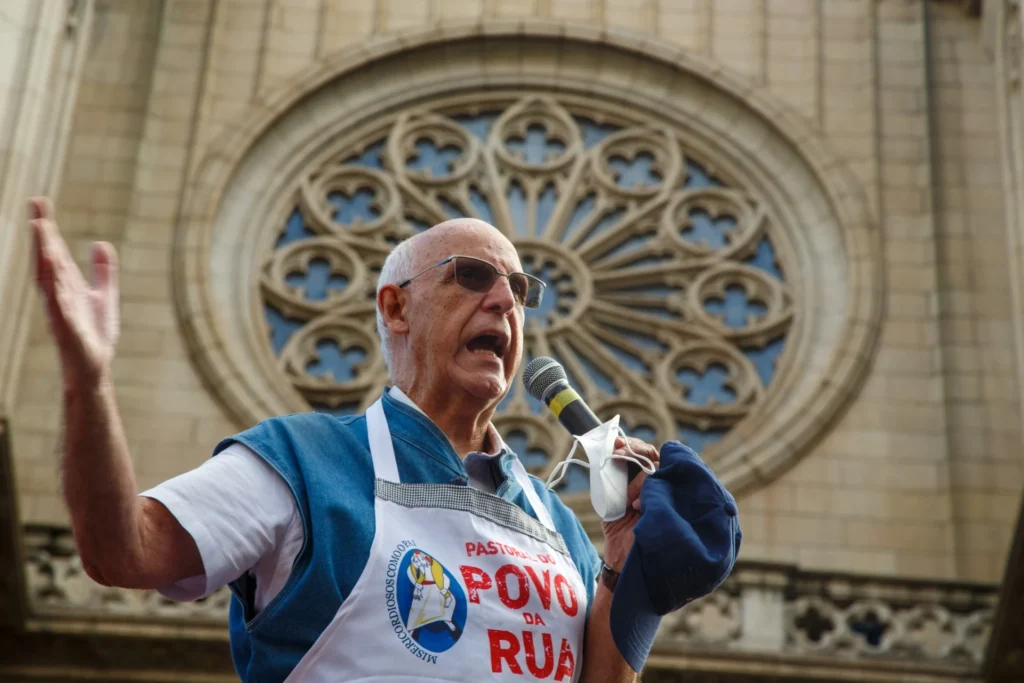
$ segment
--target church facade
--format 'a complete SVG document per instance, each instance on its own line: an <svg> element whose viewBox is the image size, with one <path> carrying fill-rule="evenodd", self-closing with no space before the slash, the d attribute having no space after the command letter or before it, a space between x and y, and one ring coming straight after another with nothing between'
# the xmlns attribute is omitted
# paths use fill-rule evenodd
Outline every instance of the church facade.
<svg viewBox="0 0 1024 683"><path fill-rule="evenodd" d="M34 287L24 202L38 193L53 196L62 230L83 267L92 241L110 241L120 254L122 329L114 377L141 489L201 464L219 440L271 416L311 410L343 416L363 411L388 386L373 320L376 277L392 245L452 216L482 217L515 242L525 268L548 284L543 306L527 315L526 353L556 357L594 410L654 444L677 438L696 449L738 499L744 539L737 570L721 589L665 618L643 681L1024 681L1024 537L1018 529L1024 480L1024 64L1020 0L11 0L0 7L0 514L0 680L235 681L227 651L227 590L190 605L95 585L81 570L60 496L61 385L57 358ZM544 477L572 445L562 428L516 383L494 421L531 472ZM601 533L581 476L568 476L559 491L598 541Z"/></svg>

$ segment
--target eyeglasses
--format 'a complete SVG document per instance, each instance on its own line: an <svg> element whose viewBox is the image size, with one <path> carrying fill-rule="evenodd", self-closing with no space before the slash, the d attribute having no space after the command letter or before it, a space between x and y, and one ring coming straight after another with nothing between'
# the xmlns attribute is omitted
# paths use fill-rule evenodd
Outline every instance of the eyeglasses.
<svg viewBox="0 0 1024 683"><path fill-rule="evenodd" d="M454 279L464 289L474 292L489 292L498 277L506 277L517 304L534 309L540 306L546 284L538 278L522 272L502 273L492 264L484 260L470 256L453 255L427 268L398 285L402 289L422 274L451 262L454 262Z"/></svg>

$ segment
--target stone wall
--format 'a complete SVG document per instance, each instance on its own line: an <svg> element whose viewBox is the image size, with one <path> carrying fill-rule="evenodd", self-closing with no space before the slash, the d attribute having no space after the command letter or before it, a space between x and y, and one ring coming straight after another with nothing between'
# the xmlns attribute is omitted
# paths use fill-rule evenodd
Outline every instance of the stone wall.
<svg viewBox="0 0 1024 683"><path fill-rule="evenodd" d="M73 128L58 216L81 260L91 239L113 240L122 259L123 338L114 370L141 487L146 487L202 462L218 439L247 425L234 424L195 369L175 316L170 255L186 186L217 140L239 129L247 112L275 101L294 81L346 53L371 52L388 36L400 37L425 23L438 27L529 18L580 23L645 42L706 57L757 93L765 93L795 110L810 129L825 139L859 181L884 240L886 318L870 374L844 415L793 469L741 501L745 558L794 562L805 568L917 577L998 581L1024 474L1020 455L1020 396L1013 349L1021 336L1013 317L1005 212L1000 193L1000 155L993 59L983 48L980 22L954 3L927 4L902 0L472 0L324 2L317 0L177 0L142 2L109 0L98 4L94 36ZM59 428L59 384L54 353L36 307L11 423L22 518L28 523L63 524L67 516L58 497L54 452ZM3 220L19 220L4 202Z"/></svg>

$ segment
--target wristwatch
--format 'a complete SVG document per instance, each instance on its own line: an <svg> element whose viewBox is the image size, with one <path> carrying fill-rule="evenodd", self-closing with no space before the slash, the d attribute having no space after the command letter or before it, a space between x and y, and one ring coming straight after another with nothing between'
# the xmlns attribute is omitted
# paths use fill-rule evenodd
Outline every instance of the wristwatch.
<svg viewBox="0 0 1024 683"><path fill-rule="evenodd" d="M602 560L602 565L598 576L599 582L607 588L610 592L614 592L620 573L614 569Z"/></svg>

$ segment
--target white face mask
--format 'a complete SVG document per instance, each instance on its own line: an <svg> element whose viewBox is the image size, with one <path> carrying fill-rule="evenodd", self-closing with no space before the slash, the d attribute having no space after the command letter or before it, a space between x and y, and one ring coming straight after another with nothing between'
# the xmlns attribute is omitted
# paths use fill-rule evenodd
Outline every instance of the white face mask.
<svg viewBox="0 0 1024 683"><path fill-rule="evenodd" d="M563 479L570 463L590 468L590 496L593 507L603 521L614 521L624 516L626 510L628 481L628 462L634 462L650 475L656 470L650 458L634 453L626 441L630 456L614 455L615 438L621 434L625 439L625 435L619 426L619 415L581 436L574 436L574 444L567 457L553 468L546 485L550 491ZM582 447L589 461L572 458L578 446Z"/></svg>

